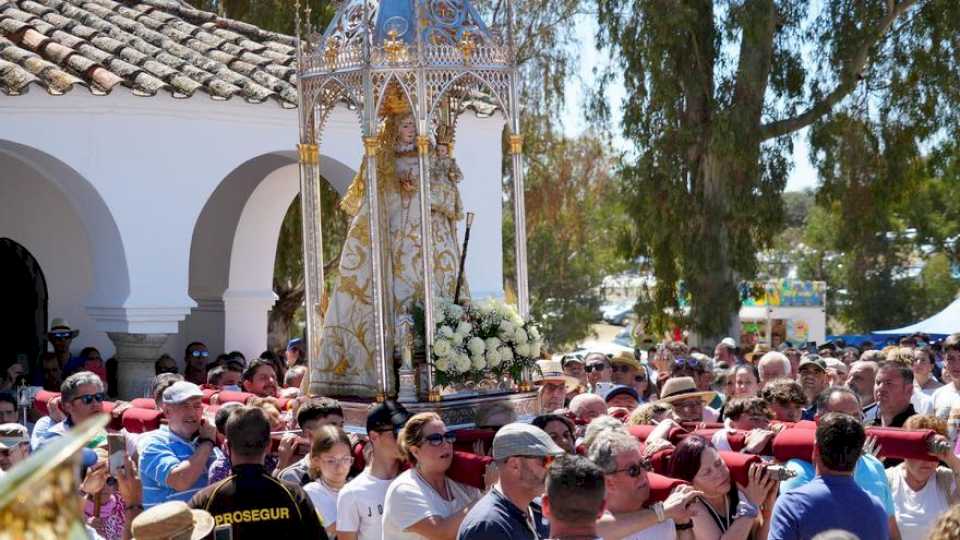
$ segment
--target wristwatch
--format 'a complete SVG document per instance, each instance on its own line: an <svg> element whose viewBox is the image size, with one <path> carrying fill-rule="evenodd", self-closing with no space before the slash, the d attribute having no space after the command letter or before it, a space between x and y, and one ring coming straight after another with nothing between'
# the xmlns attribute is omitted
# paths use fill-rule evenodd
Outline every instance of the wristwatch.
<svg viewBox="0 0 960 540"><path fill-rule="evenodd" d="M734 516L734 519L737 519L741 517L747 517L752 519L757 517L759 513L758 509L747 501L742 501L738 503Z"/></svg>
<svg viewBox="0 0 960 540"><path fill-rule="evenodd" d="M675 523L675 530L678 531L688 530L693 528L693 523L692 519L683 524L677 523Z"/></svg>

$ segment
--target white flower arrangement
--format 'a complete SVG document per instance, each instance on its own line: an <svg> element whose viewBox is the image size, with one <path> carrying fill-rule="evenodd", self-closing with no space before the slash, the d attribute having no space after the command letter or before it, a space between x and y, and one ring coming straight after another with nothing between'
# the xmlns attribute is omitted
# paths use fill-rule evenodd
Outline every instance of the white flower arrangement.
<svg viewBox="0 0 960 540"><path fill-rule="evenodd" d="M439 299L434 311L437 316L435 322L436 328L431 357L437 376L437 383L443 386L470 381L479 381L491 375L499 377L509 374L518 383L524 369L534 366L542 348L542 336L538 326L532 322L522 320L512 307L501 302L492 300L460 307L446 299Z"/></svg>

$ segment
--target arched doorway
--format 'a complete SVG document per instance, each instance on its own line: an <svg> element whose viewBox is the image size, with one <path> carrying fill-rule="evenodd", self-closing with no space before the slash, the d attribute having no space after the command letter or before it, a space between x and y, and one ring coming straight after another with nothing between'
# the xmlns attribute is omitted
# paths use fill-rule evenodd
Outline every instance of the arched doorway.
<svg viewBox="0 0 960 540"><path fill-rule="evenodd" d="M5 307L0 312L0 366L16 360L30 366L44 349L46 332L48 301L46 280L40 266L28 250L18 243L8 238L0 238L0 297L5 298Z"/></svg>

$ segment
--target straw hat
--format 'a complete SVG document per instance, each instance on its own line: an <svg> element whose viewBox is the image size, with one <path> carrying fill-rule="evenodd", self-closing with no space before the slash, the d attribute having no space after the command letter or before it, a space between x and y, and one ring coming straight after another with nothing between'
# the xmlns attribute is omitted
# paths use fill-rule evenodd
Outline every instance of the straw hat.
<svg viewBox="0 0 960 540"><path fill-rule="evenodd" d="M557 360L540 360L536 362L538 369L534 374L534 384L539 386L546 382L561 382L565 384L568 393L577 389L580 385L580 381L576 378L565 374L562 369L561 362Z"/></svg>
<svg viewBox="0 0 960 540"><path fill-rule="evenodd" d="M746 354L745 357L746 361L752 364L756 364L754 357L758 359L771 350L770 346L764 343L757 343L754 348L752 352Z"/></svg>
<svg viewBox="0 0 960 540"><path fill-rule="evenodd" d="M626 364L638 370L642 370L644 368L636 358L635 354L632 352L623 351L608 361L611 364Z"/></svg>
<svg viewBox="0 0 960 540"><path fill-rule="evenodd" d="M137 516L131 524L131 535L134 540L200 540L209 534L214 527L215 522L211 514L199 509L191 510L186 503L179 501L170 501L153 507Z"/></svg>
<svg viewBox="0 0 960 540"><path fill-rule="evenodd" d="M692 377L670 377L664 384L662 388L660 402L671 403L693 397L699 398L706 404L710 403L716 396L716 392L712 391L699 391Z"/></svg>

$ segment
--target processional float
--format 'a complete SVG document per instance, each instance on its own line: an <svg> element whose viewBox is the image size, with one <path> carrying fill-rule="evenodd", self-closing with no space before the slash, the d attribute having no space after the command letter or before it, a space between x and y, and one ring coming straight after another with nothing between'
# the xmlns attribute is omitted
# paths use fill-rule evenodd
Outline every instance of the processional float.
<svg viewBox="0 0 960 540"><path fill-rule="evenodd" d="M310 358L309 394L382 400L398 393L394 367L403 355L401 342L409 337L411 321L398 320L391 280L398 273L396 260L390 260L393 239L385 233L395 219L389 207L390 181L382 176L393 158L397 169L403 166L401 151L391 153L382 131L393 110L407 108L416 128L415 150L417 186L403 185L415 195L420 217L431 215L431 173L438 158L431 137L455 131L457 116L477 97L495 106L508 120L514 210L517 312L523 320L529 316L523 171L518 96L518 82L511 1L504 3L506 23L502 33L490 30L469 0L348 0L341 3L334 18L322 34L298 23L298 73L300 128L299 157L301 176L308 354ZM320 196L320 146L325 123L335 107L344 105L359 115L364 156L360 171L346 197L354 215L367 216L364 224L355 217L342 257L353 256L357 265L369 264L369 275L338 277L342 293L353 287L358 306L370 301L370 321L349 320L350 330L333 333L330 317L351 318L346 310L326 304L340 301L325 286ZM431 359L437 316L436 256L417 256L423 319L423 358ZM417 378L417 402L440 403L434 364L421 361ZM435 254L437 226L432 219L419 219L420 253ZM352 375L358 365L372 367L376 373L376 388L364 383L362 374ZM526 401L532 402L528 372L516 386ZM364 241L348 251L352 238ZM499 176L488 181L501 183Z"/></svg>

